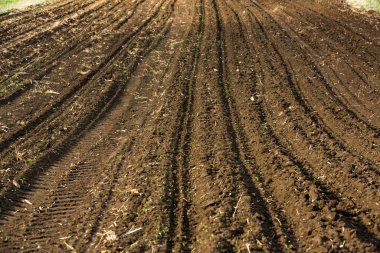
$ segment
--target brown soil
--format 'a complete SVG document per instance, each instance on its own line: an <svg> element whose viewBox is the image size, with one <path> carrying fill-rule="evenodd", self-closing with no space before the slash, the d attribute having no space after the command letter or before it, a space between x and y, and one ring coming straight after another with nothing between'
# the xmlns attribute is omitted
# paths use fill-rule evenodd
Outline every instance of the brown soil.
<svg viewBox="0 0 380 253"><path fill-rule="evenodd" d="M81 1L63 1L0 16L0 252L62 252L66 251L89 252L288 252L380 252L380 19L378 14L354 12L338 1L270 0L140 0L128 1L85 0Z"/></svg>

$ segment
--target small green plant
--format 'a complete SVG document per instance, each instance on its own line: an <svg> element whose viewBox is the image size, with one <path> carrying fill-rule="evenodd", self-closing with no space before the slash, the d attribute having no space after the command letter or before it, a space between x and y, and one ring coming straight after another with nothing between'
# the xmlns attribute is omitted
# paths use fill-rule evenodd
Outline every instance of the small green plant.
<svg viewBox="0 0 380 253"><path fill-rule="evenodd" d="M36 154L38 155L32 156L26 159L26 162L31 163L35 161L44 154L41 153Z"/></svg>
<svg viewBox="0 0 380 253"><path fill-rule="evenodd" d="M290 250L294 248L293 244L289 241L285 244L285 248L288 250Z"/></svg>

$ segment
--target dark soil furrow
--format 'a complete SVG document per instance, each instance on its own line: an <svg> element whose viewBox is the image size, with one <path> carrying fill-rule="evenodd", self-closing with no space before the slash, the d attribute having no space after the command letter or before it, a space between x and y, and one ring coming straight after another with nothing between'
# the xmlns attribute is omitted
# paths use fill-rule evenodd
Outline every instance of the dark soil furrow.
<svg viewBox="0 0 380 253"><path fill-rule="evenodd" d="M26 31L21 31L18 33L10 29L6 29L10 34L10 36L6 36L6 33L0 40L0 46L5 44L4 48L8 49L8 50L12 47L17 45L25 40L24 36L29 39L28 33L32 34L32 38L36 36L40 36L40 33L34 34L32 33L36 30L42 30L41 34L42 33L50 30L49 27L54 27L51 24L55 22L61 27L69 20L74 18L79 14L75 13L82 9L86 9L87 7L91 7L96 1L92 0L85 3L77 4L75 9L69 9L69 11L65 13L60 13L54 16L52 20L48 20L42 24L38 24L34 27L26 26L28 27ZM90 8L86 11L90 11L87 13L91 13L91 11L94 11L94 8ZM86 15L85 11L82 15ZM45 25L48 29L44 28ZM63 9L66 10L67 8Z"/></svg>
<svg viewBox="0 0 380 253"><path fill-rule="evenodd" d="M188 213L190 204L189 193L189 164L188 155L190 151L191 132L193 113L193 92L199 55L199 45L202 37L203 29L203 16L202 12L203 1L200 1L196 4L198 9L196 18L193 20L192 29L188 37L182 46L181 55L179 60L180 64L176 69L171 82L177 84L181 84L180 89L181 94L184 98L178 107L179 109L176 114L175 126L175 130L170 138L173 142L169 145L172 149L169 167L166 175L165 192L163 197L165 207L168 209L167 217L164 216L160 227L163 228L167 227L167 232L159 237L165 236L166 240L165 252L171 252L173 251L190 252L189 243L191 240L191 229L189 225ZM158 240L163 240L163 237Z"/></svg>
<svg viewBox="0 0 380 253"><path fill-rule="evenodd" d="M196 79L196 72L198 68L200 49L204 28L204 24L203 1L199 1L198 19L195 33L196 38L195 41L187 41L185 47L189 47L191 54L191 59L189 63L190 68L188 74L181 69L181 72L176 75L174 80L177 84L183 82L183 88L182 93L185 99L179 112L177 117L178 127L172 139L177 140L174 144L173 155L171 165L174 171L175 177L173 180L174 188L178 193L174 193L169 197L173 198L171 202L173 212L169 227L168 235L169 239L167 243L166 251L171 253L174 249L177 252L190 252L190 244L192 237L188 214L191 201L189 194L190 186L190 179L189 172L190 168L189 161L189 155L191 150L192 132L194 105L194 91ZM185 78L185 80L177 80L176 77L181 78ZM174 239L180 243L176 244Z"/></svg>
<svg viewBox="0 0 380 253"><path fill-rule="evenodd" d="M68 136L58 145L53 149L49 151L30 168L26 172L29 178L34 178L31 176L37 172L35 170L39 171L41 166L48 160L48 164L52 162L49 158L53 153L57 155L62 152L74 141L71 137L77 138L75 136L84 131L88 127L89 123L94 121L94 117L96 120L110 103L110 101L114 101L115 97L120 96L124 86L118 83L114 82L105 93L101 99L97 101L93 107L92 112L88 113L82 120L83 121L79 124L84 127L75 129L75 132ZM135 69L141 59L138 54L134 62L131 63L131 70ZM129 38L128 36L126 40L119 48L121 49L126 42L127 42ZM157 8L155 15L157 15L160 8ZM117 49L114 53L120 53ZM100 107L103 109L99 111ZM157 37L159 39L161 35ZM2 204L6 204L3 201ZM12 194L11 191L8 193ZM152 18L151 16L148 20ZM47 165L42 166L46 167ZM146 26L148 22L147 20ZM7 199L6 197L3 198Z"/></svg>
<svg viewBox="0 0 380 253"><path fill-rule="evenodd" d="M7 91L3 88L8 88L4 82L11 77L7 73L14 71L13 76L17 77L24 74L26 70L19 67L27 66L31 66L35 60L46 60L49 58L40 53L49 53L51 50L59 52L59 47L66 46L69 42L75 38L84 39L85 35L95 37L97 34L95 27L91 25L93 21L102 22L102 18L99 14L103 12L109 12L105 8L112 6L112 2L106 2L91 8L83 13L72 18L53 28L37 34L30 40L25 41L20 44L9 43L15 46L4 50L1 57L3 63L0 67L1 69L0 73L5 75L1 83L2 87L2 96ZM20 60L19 53L21 47L23 50L21 59ZM55 61L50 61L51 66ZM81 31L81 29L86 29L87 27L88 30ZM107 22L106 18L103 22ZM55 47L51 47L54 43ZM90 34L90 29L93 29ZM54 60L54 56L53 59L48 60Z"/></svg>
<svg viewBox="0 0 380 253"><path fill-rule="evenodd" d="M225 50L226 50L224 42L225 40L224 29L219 12L219 8L215 0L213 0L213 6L216 12L217 27L216 40L218 44L217 50L218 68L218 82L219 94L225 115L228 133L230 135L231 145L231 149L237 154L235 154L240 173L243 179L243 183L248 192L251 197L251 204L253 209L253 213L259 213L265 220L263 225L264 227L263 232L265 237L271 238L272 244L269 249L272 251L281 251L281 247L277 237L278 237L274 223L274 218L272 217L264 199L263 194L255 184L248 171L247 165L244 161L245 156L239 142L239 137L236 128L233 123L235 118L232 115L233 108L231 108L232 104L227 93L229 80L228 80L225 63L226 55Z"/></svg>
<svg viewBox="0 0 380 253"><path fill-rule="evenodd" d="M337 144L333 146L337 146L343 150L346 150L358 158L359 161L364 164L371 164L373 165L374 163L362 158L362 157L356 155L355 153L357 153L349 149L345 143L339 140L336 140L334 136L331 131L332 130L328 130L328 128L324 127L324 130L330 139L331 139ZM317 126L326 125L321 118L317 116L322 124L317 124L317 121L315 120L315 116L312 115L316 113L314 113L312 108L313 107L307 106L311 108L305 111L307 111L311 114L310 118L315 122ZM300 99L306 95L304 94L302 94L300 90L298 95L295 95ZM305 100L304 104L307 105L307 103ZM374 168L372 167L374 166L370 166L370 169ZM373 172L377 173L376 170Z"/></svg>
<svg viewBox="0 0 380 253"><path fill-rule="evenodd" d="M301 100L302 97L304 97L302 93L298 93L300 94L295 93L295 97L297 97ZM287 76L290 76L291 80L292 78L290 74L290 72L288 69L287 74L288 72ZM285 62L282 57L282 63L283 61L285 67L286 64ZM294 81L292 86L295 86L296 88L295 83ZM311 109L309 110L304 110L306 111L310 111L311 113ZM277 51L280 56L280 53L277 49ZM308 117L312 118L312 116L310 116ZM340 145L338 146L343 146L341 145Z"/></svg>
<svg viewBox="0 0 380 253"><path fill-rule="evenodd" d="M157 224L157 228L153 227L154 224L156 224L154 220L157 220L157 216L153 215L151 220L144 226L143 230L144 230L143 234L142 239L135 243L133 247L141 250L146 249L147 244L153 246L151 247L156 247L155 243L158 241L164 241L164 233L169 232L164 227L168 226L168 222L166 220L168 220L167 216L170 216L171 200L167 197L161 195L160 198L163 197L163 203L160 202L160 205L164 205L166 209L165 213L161 214L157 214L164 217L160 218L165 220L159 223L162 224ZM149 164L159 164L161 160L157 160L157 162L153 162L160 156L156 153L157 149L153 146L156 146L158 141L161 145L166 146L162 142L165 140L159 135L153 136L153 138L147 139L150 143L145 146L150 148L150 152L145 153L147 154L146 160L154 160ZM122 222L123 224L123 219L127 219L129 222L127 223L130 228L132 225L132 232L134 226L131 224L137 224L137 226L142 223L138 220L145 217L133 216L129 217L122 217L114 216L118 223ZM141 209L145 210L146 204L143 206L138 206L144 204L139 201L137 203L128 205L130 209L132 207L131 213L140 213ZM167 170L165 173L166 175L164 181L165 181L164 185L158 185L160 190L161 186L165 188L164 195L168 195L168 187L170 186L165 186L165 184L170 184L171 180ZM140 190L144 192L142 196L145 200L146 198L150 199L150 195L154 196L159 193L154 192L148 193L149 188ZM135 237L121 235L120 240L124 241L128 243L132 240L133 241ZM167 158L162 158L164 163L168 162L169 164L172 159L169 155ZM112 220L106 220L101 223L103 223L102 227L105 228L105 224L109 224L112 223ZM100 243L97 239L94 243L98 245L101 244L104 239L100 238ZM174 35L170 33L176 33L174 28L168 34ZM164 134L169 136L173 133L169 132ZM167 145L171 150L173 144ZM153 120L159 124L161 124L159 120ZM155 172L151 171L151 176L155 175ZM143 175L138 174L137 177L141 177ZM112 203L112 205L118 204L116 199L116 203ZM169 247L162 245L164 249ZM168 137L166 141L171 142ZM122 185L123 180L120 181L121 185ZM151 120L147 119L147 123ZM164 73L163 76L164 76L168 73ZM152 228L156 231L151 231ZM173 17L176 17L175 13ZM175 26L179 26L176 23ZM160 117L163 117L162 113ZM138 147L134 147L137 149L138 151ZM155 229L161 229L158 231ZM179 4L183 5L184 3ZM110 211L107 212L110 214ZM115 214L111 214L112 216ZM141 235L141 231L139 234ZM155 212L155 210L152 211Z"/></svg>
<svg viewBox="0 0 380 253"><path fill-rule="evenodd" d="M59 201L53 197L51 208L59 208L61 201L66 202L66 200L64 199L71 200L73 195L76 196L81 196L80 200L83 200L83 195L86 191L86 187L84 187L83 182L79 193L72 192L71 190L69 195L63 199L59 192L68 188L74 189L76 184L80 184L85 177L87 180L91 178L93 180L99 176L100 171L96 172L96 169L92 175L90 174L94 169L99 168L96 160L93 160L92 156L97 153L101 151L103 155L107 154L107 151L105 152L104 148L100 148L101 141L98 145L97 143L93 150L87 151L91 156L87 159L91 159L86 161L86 158L80 162L83 164L85 164L92 169L87 170L83 175L78 176L77 171L75 167L69 171L69 173L65 176L66 180L61 180L60 186L58 186L58 192L53 195L61 196ZM119 164L115 166L115 171L113 175L113 179L111 180L111 184L108 189L108 194L104 197L104 201L99 204L101 208L100 207L101 212L105 212L108 202L112 197L114 186L120 172L123 167L123 164ZM50 219L57 220L66 219L69 214L67 210L63 212L56 212L52 213L52 218ZM92 225L93 226L88 236L90 241L94 235L99 222L99 218L103 215L99 214L95 216L98 217ZM45 212L43 216L43 221L41 229L32 225L35 223L31 223L26 232L34 230L44 230L44 227L46 219L49 215ZM72 210L77 210L83 201L78 201L75 205L71 205ZM107 146L108 152L112 152L113 150L112 146L110 147L108 142ZM105 139L106 143L115 138L110 136ZM95 134L100 131L96 128L90 130ZM68 158L70 159L63 160L64 164L70 162L73 158ZM92 145L91 140L89 139L83 144ZM53 181L49 177L46 179L46 183ZM78 142L77 147L83 149L82 145ZM71 154L71 156L77 154L74 149ZM145 54L150 52L152 50L148 48L148 50L144 52ZM38 216L33 220L37 221L39 220ZM49 235L51 236L55 234L50 232ZM104 114L106 109L103 109L102 113ZM127 149L131 149L130 148L132 141ZM158 36L157 39L162 38L162 36ZM117 143L114 143L113 146L116 147ZM84 240L83 236L82 234L81 241ZM65 155L70 157L70 153ZM44 179L43 181L39 183L45 183ZM92 138L91 133L89 138ZM83 171L80 167L77 168ZM75 174L75 177L70 176ZM112 119L108 121L113 122ZM106 124L103 128L108 126ZM112 107L114 103L111 103ZM58 164L57 167L61 167ZM91 181L88 181L89 185ZM102 138L99 140L102 141ZM137 66L136 64L133 66ZM59 231L55 231L56 233ZM120 98L120 92L119 95ZM99 127L102 128L102 126ZM106 144L101 144L104 145ZM101 157L97 158L98 159ZM77 228L78 230L78 225Z"/></svg>
<svg viewBox="0 0 380 253"><path fill-rule="evenodd" d="M377 114L374 110L376 108L379 95L375 83L377 72L367 73L372 69L368 67L364 67L360 68L367 71L366 76L372 80L373 85L368 83L359 72L355 68L359 68L356 65L360 64L360 60L354 61L356 62L344 60L344 55L349 55L345 52L338 53L338 49L332 48L326 41L327 47L331 47L322 59L329 57L329 55L339 54L339 58L332 56L329 70L335 80L333 89L341 96L342 101L346 104L348 108L352 108L369 122L372 124L371 128L376 131L376 125L378 125L379 118ZM338 111L342 118L346 117L342 111ZM315 49L320 53L325 50ZM362 126L360 125L354 127L359 128ZM340 48L338 44L335 48ZM354 69L351 65L355 65ZM355 58L351 56L350 59Z"/></svg>
<svg viewBox="0 0 380 253"><path fill-rule="evenodd" d="M378 252L380 248L380 168L380 142L379 39L380 17L377 12L352 9L341 0L322 1L316 0L168 0L109 0L53 1L0 15L0 198L0 252L327 252Z"/></svg>
<svg viewBox="0 0 380 253"><path fill-rule="evenodd" d="M26 123L24 127L11 134L0 143L0 150L4 150L4 148L9 146L14 141L33 129L43 122L49 117L64 104L69 100L73 98L76 93L78 92L90 82L92 82L102 76L122 54L127 45L132 42L136 35L148 25L158 13L158 11L156 11L153 16L149 17L140 27L117 43L109 54L96 68L92 70L82 79L78 85L73 87L57 101L52 105L50 105L46 111L36 117L33 118L30 122Z"/></svg>
<svg viewBox="0 0 380 253"><path fill-rule="evenodd" d="M301 98L307 94L302 94L300 90L297 86L293 87L292 91L302 107L303 107L308 114L310 119L312 119L316 126L324 131L328 136L331 139L335 142L335 145L334 145L355 155L355 152L351 150L350 149L344 141L345 140L335 138L335 137L332 131L326 124L322 118L309 104L310 103L305 100ZM374 164L374 162L372 162L368 159L366 159L358 155L358 159L362 161L364 160L366 164ZM287 71L287 76L290 76L289 73L290 70ZM261 27L262 31L265 29ZM266 39L270 39L267 36ZM294 82L290 82L291 84L293 83L294 85ZM283 59L284 64L286 64ZM277 55L279 54L278 52Z"/></svg>
<svg viewBox="0 0 380 253"><path fill-rule="evenodd" d="M259 172L258 167L255 161L254 157L250 156L251 152L249 146L249 139L246 134L244 130L242 122L237 108L237 104L235 100L233 95L230 95L229 96L229 105L230 105L234 120L236 123L236 131L238 139L239 144L241 147L241 149L243 160L249 163L251 169L249 171L250 177L258 179L259 183L259 189L263 197L268 200L272 198L271 194L263 187L265 180L263 176ZM280 229L285 237L281 244L285 244L285 249L290 250L290 249L297 250L298 247L294 232L290 226L285 216L281 212L277 206L275 202L267 201L268 206L273 217L279 221L280 225ZM238 38L240 38L246 47L245 49L250 55L254 55L251 50L247 45L249 45L249 41L247 40L246 35L244 31L242 20L239 16L237 12L226 1L226 4L233 13L239 25L238 29L239 33ZM240 58L236 55L233 55L234 65L239 71L245 69L246 67L242 65L238 58ZM228 92L231 94L231 89L230 85L227 88ZM226 83L229 84L233 81L230 80ZM244 51L240 49L239 51ZM289 247L291 244L291 248Z"/></svg>
<svg viewBox="0 0 380 253"><path fill-rule="evenodd" d="M87 50L90 45L99 39L92 35L96 30L97 36L107 36L106 31L112 27L112 29L119 20L114 18L117 16L111 16L111 22L105 22L102 26L98 27L94 25L88 27L90 30L85 30L82 34L68 38L65 42L60 43L65 49L58 48L52 52L48 52L46 58L39 59L39 58L26 65L22 65L18 68L22 69L16 72L20 71L28 73L32 73L32 76L28 75L25 77L19 77L18 74L6 78L3 82L11 83L7 86L12 86L13 83L18 83L16 90L4 88L8 91L2 93L0 100L0 105L8 104L30 90L50 74L51 74L52 70L61 67L56 62L62 61L66 58L78 54L83 53L83 50ZM109 11L111 11L119 6L118 4L112 7ZM124 9L120 8L119 12L116 12L115 15L118 15ZM23 80L27 77L27 81L18 81L19 79ZM130 18L136 12L131 12ZM97 19L102 18L102 17L98 15ZM103 14L109 16L107 12Z"/></svg>
<svg viewBox="0 0 380 253"><path fill-rule="evenodd" d="M173 168L177 168L176 182L178 182L179 194L177 202L178 210L177 225L175 230L171 231L169 230L169 235L174 239L175 233L178 237L175 239L181 243L175 245L173 241L169 241L168 244L167 251L191 252L192 232L188 215L191 202L189 192L191 184L189 172L190 170L190 163L189 159L191 150L192 132L194 113L194 92L197 73L200 55L200 51L204 30L204 2L202 0L197 3L198 12L197 23L195 34L196 38L192 45L189 45L192 55L191 60L191 67L189 74L184 82L183 95L186 99L183 104L182 112L179 115L179 126L176 139L178 140L175 146L173 157ZM188 40L187 44L191 44Z"/></svg>
<svg viewBox="0 0 380 253"><path fill-rule="evenodd" d="M304 2L299 2L293 1L295 2L289 2L296 7L302 9L302 10L310 13L314 13L316 15L311 15L319 18L325 23L328 25L337 25L351 34L353 34L365 41L369 42L375 46L380 47L379 39L376 33L371 34L371 32L366 34L362 33L363 27L370 25L373 25L367 20L363 20L357 21L355 17L356 14L352 15L348 15L343 12L339 11L344 15L337 16L331 15L331 9L326 6L323 11L316 8L311 8L307 6L308 4ZM371 20L374 24L380 22L377 20ZM344 21L339 20L336 18L342 18ZM348 26L348 21L351 21ZM347 32L343 32L344 35Z"/></svg>
<svg viewBox="0 0 380 253"><path fill-rule="evenodd" d="M99 229L100 225L102 222L103 218L108 210L109 203L113 197L113 192L116 186L117 181L119 177L121 170L125 168L126 166L126 162L122 161L117 167L111 186L109 187L107 196L103 202L102 203L101 208L99 208L101 214L95 215L92 217L97 217L91 229L91 230L87 244L91 243L96 235L96 234ZM149 48L144 53L144 57L148 54L159 44L161 39L163 39L168 31L169 30L164 30L162 35L158 37L158 40ZM135 140L132 140L128 147L129 152ZM177 2L173 1L170 6L172 6L168 8L173 9L176 3ZM144 124L143 122L142 127Z"/></svg>
<svg viewBox="0 0 380 253"><path fill-rule="evenodd" d="M84 21L93 23L102 18L106 18L106 13L113 22L107 22L109 19L105 19L106 22L101 26L92 25L87 27L83 25L83 28L88 28L77 35L71 36L61 42L57 46L52 52L47 50L42 57L40 53L38 58L33 58L33 56L27 57L30 61L24 64L18 64L11 70L16 73L13 75L8 75L0 81L3 86L0 102L1 106L11 102L33 87L33 83L39 82L50 73L53 69L58 67L56 62L61 61L61 58L65 57L78 53L91 43L94 31L97 31L98 34L102 34L107 29L116 21L115 16L109 16L107 12L112 12L115 8L119 7L120 3L115 4L117 5L110 6L109 10L103 10L104 17L97 14L94 17L90 16L85 18L92 18ZM13 83L17 83L16 90L9 88ZM30 75L26 77L19 73L25 73ZM24 81L21 81L26 78L30 80ZM71 27L69 31L76 28ZM118 12L115 13L117 16ZM26 57L25 52L24 55Z"/></svg>
<svg viewBox="0 0 380 253"><path fill-rule="evenodd" d="M336 94L331 84L327 79L323 72L317 63L312 59L318 59L317 54L313 52L311 48L304 43L299 40L296 35L294 35L281 21L281 24L261 6L256 3L253 4L264 11L261 14L265 13L273 22L280 29L285 31L288 35L288 37L294 39L302 48L306 52L305 56L307 56L306 60L310 65L312 69L315 73L315 77L317 77L322 85L324 86L329 95L339 107L343 108L351 118L357 121L371 131L375 134L379 131L379 128L373 125L361 117L354 111L345 104L340 98L338 94Z"/></svg>
<svg viewBox="0 0 380 253"><path fill-rule="evenodd" d="M260 99L258 96L256 99ZM241 72L242 71L238 72L241 73Z"/></svg>
<svg viewBox="0 0 380 253"><path fill-rule="evenodd" d="M324 188L323 191L325 191L325 196L329 196L333 199L337 200L342 201L338 196L333 194L332 192L323 186L324 184L318 180L313 176L312 175L312 171L317 171L311 165L306 162L304 162L293 160L295 159L295 155L291 154L290 147L283 144L281 142L278 138L279 137L273 137L277 139L276 143L280 146L283 153L288 156L290 155L291 160L294 164L298 164L303 171L304 172L302 172L307 180L310 180L312 177L314 182L318 187L319 188ZM360 239L366 240L371 243L375 245L377 245L377 239L372 240L372 239L368 240L369 239L367 235L371 234L370 230L362 224L358 224L358 226L354 229L357 229L359 234ZM351 225L351 228L353 223L355 222L348 222L347 217L343 217L346 223ZM274 130L268 127L270 130L272 136L275 136ZM372 237L376 238L376 237L373 233L370 237L371 238ZM306 168L311 172L308 172L304 170ZM304 168L303 165L307 165ZM341 196L343 196L342 194L338 194ZM265 113L262 114L265 115ZM361 234L359 233L362 232Z"/></svg>
<svg viewBox="0 0 380 253"><path fill-rule="evenodd" d="M319 30L311 29L306 30L312 36L308 37L303 36L305 27L312 27L312 25L307 19L288 12L287 10L283 10L286 15L281 15L281 17L279 12L273 15L278 15L285 20L290 20L286 17L292 17L291 19L296 21L290 28L294 34L298 34L308 45L318 44L312 49L320 54L324 54L324 58L336 54L338 57L330 57L332 61L329 65L331 66L331 70L334 74L336 79L340 81L341 87L336 87L344 90L343 94L348 93L349 97L346 97L345 102L349 101L352 105L360 104L361 114L374 114L373 110L370 106L372 101L376 101L380 95L376 93L377 85L373 83L376 74L371 67L366 65L366 62L356 58L357 55L352 53L349 51L341 48L340 44L325 38L319 43L315 38L321 35ZM360 89L363 95L359 96L358 89ZM300 28L301 19L304 22ZM368 101L364 100L365 97Z"/></svg>

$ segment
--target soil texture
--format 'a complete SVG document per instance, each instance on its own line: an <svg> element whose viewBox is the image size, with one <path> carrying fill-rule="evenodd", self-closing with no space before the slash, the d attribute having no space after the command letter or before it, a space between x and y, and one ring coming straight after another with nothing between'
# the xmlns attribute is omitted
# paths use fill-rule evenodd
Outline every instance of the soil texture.
<svg viewBox="0 0 380 253"><path fill-rule="evenodd" d="M338 1L295 0L90 0L75 1L67 0L0 15L0 252L323 252L380 252L380 18L378 14L355 12Z"/></svg>

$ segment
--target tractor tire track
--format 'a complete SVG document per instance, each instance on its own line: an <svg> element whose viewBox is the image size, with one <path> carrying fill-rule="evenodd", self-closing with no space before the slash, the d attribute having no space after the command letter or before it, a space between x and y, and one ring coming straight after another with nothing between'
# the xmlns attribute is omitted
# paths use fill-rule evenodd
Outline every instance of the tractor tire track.
<svg viewBox="0 0 380 253"><path fill-rule="evenodd" d="M97 70L90 73L90 76L84 80L79 87L75 87L73 91L65 95L62 100L58 102L58 104L52 107L41 116L37 118L32 121L32 126L37 127L39 123L47 124L46 120L51 114L55 115L51 120L56 124L60 122L55 117L62 117L62 113L57 114L53 113L53 108L60 108L62 104L74 94L72 93L80 90L81 86L85 87L86 83L91 80L105 74L106 69L101 69L105 67L109 67L110 61L116 61L115 59L124 53L121 49L125 50L129 47L123 47L141 30L136 30L132 35L125 38L121 42L112 53L113 54L109 55L107 61L103 62ZM120 92L120 88L118 83L112 83L106 91L102 95L101 99L96 102L92 107L90 112L87 113L82 121L77 125L81 126L81 125L85 126L87 122L92 121L94 117L93 114L97 112L98 108L102 108L106 103L107 105L109 99L113 97L116 91ZM83 130L82 128L76 128L74 132L64 138L61 146L68 145L71 141L69 140L79 132ZM154 11L154 15L150 17L146 20L141 28L148 26L149 22L156 16L158 15L160 8L156 8ZM42 157L41 160L48 159L49 155L58 151L50 148L47 150L47 154ZM34 166L34 169L29 169L25 172L34 174L36 169L38 170L39 165L37 160ZM45 127L41 126L34 131L44 131ZM29 134L30 128L25 128L29 130L22 130L21 134L28 132ZM135 60L132 66L138 63ZM2 203L3 204L7 203L4 200Z"/></svg>
<svg viewBox="0 0 380 253"><path fill-rule="evenodd" d="M91 180L95 180L99 175L99 161L103 156L112 153L117 145L114 140L117 140L117 136L100 136L100 140L93 147L93 141L99 133L106 132L119 134L123 132L111 130L108 122L118 122L121 126L123 123L118 120L113 119L112 116L117 117L129 109L118 106L119 110L113 110L110 119L102 118L109 109L116 106L115 103L120 98L122 87L109 102L109 105L104 107L101 112L89 126L88 131L82 139L77 141L76 147L71 151L64 154L63 159L51 165L53 171L45 170L46 176L39 177L36 185L32 186L33 192L19 195L19 199L29 197L35 200L36 206L40 200L37 197L45 194L37 191L47 191L44 186L54 181L52 177L56 177L60 174L63 176L57 188L57 192L53 193L49 202L53 204L42 203L40 206L48 206L48 211L41 216L38 212L32 216L31 225L27 226L24 236L24 241L38 247L43 247L38 243L43 243L48 238L58 232L56 227L50 227L45 225L61 220L65 220L65 217L79 208L89 186L83 185L81 181L85 178L87 179L87 185L91 185ZM75 160L78 153L77 149L83 150L86 146L90 155L79 160L76 165L67 165ZM163 34L156 37L158 41L153 43L144 53L142 56L150 52L165 34L165 28ZM123 164L116 164L112 182L116 181ZM107 201L112 195L113 184L110 185L108 197L103 202L101 210L105 209ZM36 238L34 233L32 234L28 231L42 231ZM126 149L128 150L132 144L133 140L127 142ZM78 184L82 184L79 191L70 191L74 188L78 188ZM61 169L63 167L70 168L67 172ZM137 65L136 63L131 65L132 71ZM95 123L101 119L105 123ZM22 250L25 246L18 245ZM93 236L93 232L89 234L90 238ZM6 242L12 242L9 237ZM25 216L21 218L24 223ZM68 206L68 201L73 202ZM60 170L55 173L54 170ZM136 61L140 61L139 57ZM119 125L116 129L120 129ZM105 150L102 146L106 146ZM13 219L12 223L16 222ZM50 218L46 219L48 215Z"/></svg>

